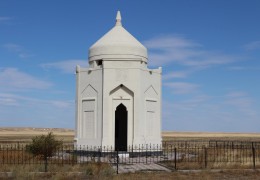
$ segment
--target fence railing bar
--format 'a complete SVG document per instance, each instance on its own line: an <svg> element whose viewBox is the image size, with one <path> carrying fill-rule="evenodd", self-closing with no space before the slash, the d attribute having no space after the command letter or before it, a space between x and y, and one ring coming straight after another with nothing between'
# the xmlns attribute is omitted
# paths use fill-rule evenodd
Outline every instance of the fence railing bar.
<svg viewBox="0 0 260 180"><path fill-rule="evenodd" d="M251 166L253 168L257 168L259 166L260 156L260 142L244 141L206 141L173 141L169 142L164 142L161 144L148 144L132 145L127 148L127 152L115 151L113 146L76 146L72 144L66 144L56 149L55 153L53 157L48 157L46 164L46 159L30 154L26 149L26 143L4 144L0 144L0 164L18 165L31 164L39 164L48 166L48 164L62 164L60 165L69 164L73 165L76 164L82 164L92 162L104 162L112 164L113 163L119 165L124 163L129 164L144 163L148 164L160 162L164 163L165 162L171 164L175 170L183 164L188 168L189 165L196 163L201 167L209 168L216 163L225 165L228 163L231 165L241 164L245 167Z"/></svg>

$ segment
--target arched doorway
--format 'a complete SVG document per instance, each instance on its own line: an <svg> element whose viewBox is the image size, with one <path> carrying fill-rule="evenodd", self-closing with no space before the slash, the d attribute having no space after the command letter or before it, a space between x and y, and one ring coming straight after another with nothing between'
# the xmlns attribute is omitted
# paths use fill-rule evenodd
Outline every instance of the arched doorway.
<svg viewBox="0 0 260 180"><path fill-rule="evenodd" d="M121 104L117 106L115 113L115 150L122 151L127 151L127 111L126 107L122 104Z"/></svg>

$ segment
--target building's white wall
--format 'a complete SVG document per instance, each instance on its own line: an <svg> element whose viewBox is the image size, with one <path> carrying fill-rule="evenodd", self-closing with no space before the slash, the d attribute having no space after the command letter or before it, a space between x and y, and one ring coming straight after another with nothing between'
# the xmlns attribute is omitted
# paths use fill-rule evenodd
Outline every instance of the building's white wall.
<svg viewBox="0 0 260 180"><path fill-rule="evenodd" d="M78 67L76 73L77 82L76 87L77 85L76 102L77 106L76 107L76 135L75 140L77 141L76 145L93 146L101 146L102 134L102 68L98 68L93 69L83 68Z"/></svg>
<svg viewBox="0 0 260 180"><path fill-rule="evenodd" d="M77 79L77 122L76 126L77 131L76 135L77 145L106 146L114 148L115 138L115 112L116 108L120 103L124 104L128 112L128 125L127 146L138 146L141 144L148 144L161 145L161 68L153 70L147 69L147 64L137 59L133 59L126 61L118 59L103 59L102 66L98 67L94 62L90 68L78 68ZM84 115L89 115L89 120L87 124L83 119ZM95 117L95 122L90 118Z"/></svg>
<svg viewBox="0 0 260 180"><path fill-rule="evenodd" d="M140 68L140 76L138 80L139 84L140 84L139 89L139 99L138 104L135 104L135 110L138 111L136 114L137 121L135 121L135 140L134 145L144 144L148 144L161 145L161 68L157 69ZM153 120L149 119L153 117Z"/></svg>
<svg viewBox="0 0 260 180"><path fill-rule="evenodd" d="M128 146L132 145L133 139L133 132L134 114L133 105L134 107L135 92L137 88L137 81L136 81L138 73L138 64L141 62L133 61L103 61L104 75L104 79L103 98L104 96L103 105L103 111L104 115L103 122L103 138L102 145L106 146L108 145L114 147L114 142L115 119L114 117L115 109L121 102L127 107L128 113ZM119 85L123 85L122 87Z"/></svg>
<svg viewBox="0 0 260 180"><path fill-rule="evenodd" d="M119 87L121 84L132 92L133 92L133 111L128 113L133 114L133 123L130 123L128 127L128 138L132 136L132 140L128 140L128 145L151 144L160 144L161 142L161 102L161 87L160 89L161 81L161 70L150 70L146 68L146 64L142 63L139 61L103 61L104 73L104 96L103 111L104 115L103 124L103 140L102 145L107 145L114 146L114 110L111 110L113 105L111 102L114 96L111 97L110 92L117 87ZM146 100L152 100L156 100L154 121L152 122L146 122L148 118L146 118ZM122 90L121 95L116 95L121 98L126 99L131 95L125 96ZM148 130L147 127L148 123L151 128L152 133L148 134Z"/></svg>
<svg viewBox="0 0 260 180"><path fill-rule="evenodd" d="M161 142L161 69L156 69L158 70L143 71L142 82L143 80L142 86L143 84L142 90L144 90L144 97L143 95L144 101L144 112L146 112L141 115L144 116L144 121L146 129L145 133L146 139L146 141L152 144L160 144ZM152 133L148 132L152 131Z"/></svg>

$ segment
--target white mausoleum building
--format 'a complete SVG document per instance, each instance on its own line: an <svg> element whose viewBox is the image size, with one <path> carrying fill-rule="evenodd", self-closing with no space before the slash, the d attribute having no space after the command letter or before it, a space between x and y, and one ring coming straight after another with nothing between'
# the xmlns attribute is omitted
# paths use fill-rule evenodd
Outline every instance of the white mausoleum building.
<svg viewBox="0 0 260 180"><path fill-rule="evenodd" d="M161 145L161 78L162 70L160 66L158 69L148 69L147 64L148 62L147 49L122 26L120 12L118 12L115 26L94 44L89 48L89 67L85 68L77 66L76 69L76 126L75 141L76 145L91 146L108 146L113 148L114 150L127 151L128 147L137 146L141 144Z"/></svg>

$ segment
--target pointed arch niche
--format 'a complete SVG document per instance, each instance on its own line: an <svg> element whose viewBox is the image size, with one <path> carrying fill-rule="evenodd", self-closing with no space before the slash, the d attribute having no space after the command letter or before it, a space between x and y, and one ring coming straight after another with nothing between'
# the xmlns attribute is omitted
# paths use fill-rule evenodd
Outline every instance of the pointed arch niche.
<svg viewBox="0 0 260 180"><path fill-rule="evenodd" d="M80 113L81 115L80 120L78 126L79 124L78 131L79 129L80 138L89 139L95 139L97 136L97 104L96 106L97 100L97 91L90 85L88 85L82 92L81 96L82 96L81 106Z"/></svg>
<svg viewBox="0 0 260 180"><path fill-rule="evenodd" d="M112 132L110 132L111 137L110 135L111 143L112 141L115 146L116 138L115 140L116 132L116 112L118 107L123 106L125 107L126 111L126 118L127 126L126 124L127 130L127 141L126 146L128 147L132 145L133 143L133 126L134 122L133 117L134 93L129 89L122 84L112 90L109 95L110 97L110 106L108 106L112 108L110 110L110 115L112 122L111 121L112 129L111 127Z"/></svg>
<svg viewBox="0 0 260 180"><path fill-rule="evenodd" d="M115 150L120 151L127 151L127 110L125 106L121 103L121 104L117 106L115 113Z"/></svg>
<svg viewBox="0 0 260 180"><path fill-rule="evenodd" d="M158 95L158 94L152 85L145 91L145 128L144 127L146 137L149 138L153 138L154 135L158 136L156 130L158 126L159 125L155 123L159 121L159 115L157 111L159 110Z"/></svg>

